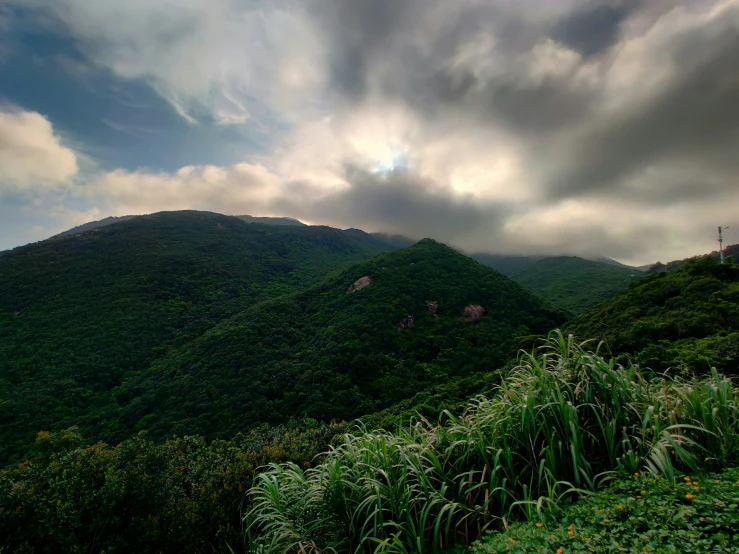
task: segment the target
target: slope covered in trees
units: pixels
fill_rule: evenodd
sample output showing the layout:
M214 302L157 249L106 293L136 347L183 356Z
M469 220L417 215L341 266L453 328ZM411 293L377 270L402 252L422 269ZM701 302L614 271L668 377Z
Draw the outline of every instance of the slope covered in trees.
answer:
M639 271L601 262L597 262L575 257L552 257L541 260L517 273L512 278L526 288L557 306L576 314L582 313L596 304L610 299L644 275Z
M345 232L325 227L293 227L250 224L237 218L202 212L171 212L133 218L70 236L52 239L16 249L0 257L0 465L21 459L37 431L60 429L78 423L89 437L121 438L103 426L112 415L111 392L129 372L141 370L175 346L185 344L219 322L255 304L312 285L330 273L389 249L388 245L360 231ZM93 425L101 433L89 434Z
M578 335L603 339L614 354L629 355L638 363L657 371L686 369L706 373L713 367L735 375L739 369L739 266L720 264L711 256L686 262L675 270L649 274L612 300L596 307L573 321L568 329Z
M572 256L557 256L553 257L535 256L509 256L482 254L475 254L473 258L501 272L557 307L578 314L583 312L602 301L609 300L643 275L638 269L621 265L615 262L594 261Z
M547 332L561 320L560 315L544 307L542 302L502 275L441 244L427 239L409 248L379 256L355 266L307 291L266 302L240 313L126 381L113 391L121 407L120 427L150 430L154 436L200 432L208 437L228 435L260 422L282 423L294 417L305 416L322 420L349 419L380 410L433 385L502 366L513 352L514 338Z

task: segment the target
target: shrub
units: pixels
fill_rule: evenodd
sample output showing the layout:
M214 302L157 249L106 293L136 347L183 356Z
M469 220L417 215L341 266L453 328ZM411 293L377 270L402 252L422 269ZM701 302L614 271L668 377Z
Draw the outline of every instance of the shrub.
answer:
M474 545L473 552L478 554L489 553L584 552L678 552L683 553L732 552L739 551L739 512L736 504L739 491L739 470L731 469L715 475L704 475L695 479L685 475L676 483L657 476L640 474L615 480L608 488L598 494L582 498L574 504L542 512L535 521L513 524L504 531L494 533ZM460 552L471 552L466 548Z
M616 472L630 473L644 471L674 480L677 471L723 466L737 454L739 422L736 391L731 382L715 372L703 379L649 378L633 365L623 367L557 332L540 349L520 357L519 364L490 397L475 397L460 418L447 413L442 424L421 420L394 434L381 431L346 435L343 443L331 449L323 463L306 470L295 465L273 465L257 477L257 484L250 494L252 508L246 519L252 550L266 553L339 551L362 552L436 552L457 544L467 544L497 523L514 517L533 518L548 504L565 501L582 491L595 491Z

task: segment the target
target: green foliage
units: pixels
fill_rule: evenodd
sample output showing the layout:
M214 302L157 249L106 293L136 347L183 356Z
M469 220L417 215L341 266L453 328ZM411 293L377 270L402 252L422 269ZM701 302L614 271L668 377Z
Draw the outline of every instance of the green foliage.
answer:
M146 370L130 376L113 391L120 404L120 427L142 426L156 437L196 433L211 437L227 437L258 422L281 423L293 417L308 417L320 420L351 419L385 409L426 389L503 366L513 353L512 342L534 333L545 333L560 321L560 315L543 307L540 301L503 276L436 242L425 240L412 247L364 261L304 292L256 305L207 331L203 336L172 352ZM465 317L464 307L477 304L486 312L476 323ZM362 277L370 277L371 285L350 293L348 287ZM400 322L413 322L401 329Z
M241 547L240 509L257 469L267 463L294 460L301 468L309 467L319 453L325 450L333 437L345 431L346 426L306 423L296 427L263 428L234 438L230 442L218 441L207 444L199 437L176 438L157 445L143 435L112 448L102 443L82 448L82 437L73 430L38 434L40 455L12 470L0 471L0 551L10 553L104 552L109 553L145 552L174 553L227 552L228 546Z
M442 424L423 420L393 433L378 431L347 435L317 467L305 470L293 464L275 465L260 475L250 496L253 507L247 517L252 551L266 553L339 551L344 552L435 552L469 542L504 520L537 517L547 505L566 502L580 491L594 491L617 471L628 473L643 471L673 479L679 470L723 466L739 453L739 404L736 390L729 380L715 373L703 379L649 379L634 366L622 367L558 333L534 354L526 355L496 389L495 396L472 399L461 418L450 414Z
M518 283L556 306L574 313L579 314L600 303L611 299L642 276L638 270L621 267L605 263L586 260L575 257L551 257L540 261L511 277Z
M474 545L473 549L463 548L459 552L520 554L529 553L554 553L589 552L593 553L630 552L678 553L739 552L739 469L730 469L718 474L685 477L675 482L653 475L622 476L614 480L608 488L594 495L584 496L571 506L566 503L544 510L529 522L511 524L505 531L497 531Z
M544 257L500 256L479 254L472 257L482 263L503 273L533 293L548 301L552 305L578 315L604 301L609 300L628 287L643 275L638 269L601 262L598 262L570 256Z
M346 232L323 227L290 227L247 223L237 218L202 212L171 212L133 218L63 238L52 239L13 250L0 258L0 465L20 461L27 453L37 430L60 430L77 424L86 437L114 443L147 426L146 421L118 426L117 405L111 393L130 373L144 369L173 348L186 344L223 320L255 304L314 284L330 273L389 249L388 245L360 231Z
M725 373L736 374L739 369L739 266L719 265L711 256L684 263L673 271L650 274L613 299L580 316L568 325L569 330L581 336L592 336L604 340L614 354L629 356L636 362L659 372L688 370L706 373L714 367Z

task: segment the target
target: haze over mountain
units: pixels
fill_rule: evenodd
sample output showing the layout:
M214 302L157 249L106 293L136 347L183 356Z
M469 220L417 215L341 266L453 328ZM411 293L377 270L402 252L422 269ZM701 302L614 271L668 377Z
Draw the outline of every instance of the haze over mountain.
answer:
M95 0L4 0L0 16L0 250L32 242L99 218L185 209L290 217L309 223L439 240L465 252L606 256L634 266L705 253L717 225L731 226L739 193L735 185L738 83L733 79L739 50L739 0L492 0L457 3L420 0L313 0L260 4L219 0L102 2Z

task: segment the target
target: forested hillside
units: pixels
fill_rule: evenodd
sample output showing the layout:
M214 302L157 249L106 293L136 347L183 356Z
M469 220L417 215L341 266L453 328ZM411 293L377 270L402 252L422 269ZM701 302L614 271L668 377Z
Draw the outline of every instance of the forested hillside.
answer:
M643 275L642 271L612 262L594 261L572 256L509 256L482 254L475 254L473 258L490 267L508 276L532 292L547 300L554 306L579 314L601 302L612 298Z
M597 262L575 257L551 257L539 261L527 267L512 277L518 283L547 300L555 306L565 309L575 314L580 314L599 303L611 299L644 275L639 271L601 262Z
M37 431L58 429L79 423L86 432L94 425L107 438L124 438L103 430L117 408L110 394L131 371L140 371L172 348L192 340L217 323L260 302L312 285L330 273L389 249L388 245L360 231L345 232L325 227L293 227L250 224L237 218L202 212L167 212L134 218L81 233L18 248L0 257L0 464L22 460Z
M733 264L721 265L711 256L689 261L670 271L649 274L612 300L601 305L573 321L567 328L579 336L603 339L614 354L629 355L638 363L660 372L671 368L674 373L684 370L706 373L713 367L735 375L739 369L739 267Z
M355 266L306 291L259 304L222 323L194 341L174 351L148 369L128 378L113 392L121 407L120 427L150 430L153 436L196 433L212 436L227 436L259 422L283 423L293 417L309 417L321 420L350 419L380 410L432 386L445 383L454 378L499 368L515 353L515 338L545 333L560 322L562 317L507 278L441 244L427 239L409 248L379 256Z
M587 345L559 333L515 361L517 348L531 349L534 336L563 323L562 316L512 280L432 240L378 255L322 277L317 263L367 255L368 243L363 232L263 226L211 214L163 214L162 219L125 232L140 248L135 256L115 230L135 220L11 252L30 256L21 265L0 265L2 276L27 303L0 319L2 332L16 342L0 344L4 359L2 410L5 452L31 459L14 469L0 470L0 547L12 552L300 552L313 547L375 553L460 550L503 551L507 545L610 548L599 526L617 522L619 544L659 545L662 539L637 519L657 511L664 525L685 537L691 551L725 549L738 542L728 487L706 490L700 471L721 469L737 458L739 424L736 385L708 367L736 373L739 348L739 266L720 266L710 257L689 262L674 271L651 274L567 324ZM149 346L150 358L136 350L152 324L164 347ZM114 318L122 309L153 310L152 322ZM204 236L217 237L231 225L239 232L216 249L205 248ZM589 517L591 504L573 503L581 490L591 491L602 517ZM562 509L583 523L543 534L561 518ZM238 252L220 259L231 274L221 282L211 252ZM689 494L677 495L671 480L690 471ZM131 286L145 270L158 277L151 289ZM205 322L194 330L173 326L177 316ZM687 513L705 518L698 527L673 522ZM97 328L63 317L68 314L86 313ZM100 363L108 350L129 366ZM612 475L627 484L600 491ZM202 283L202 298L180 283ZM318 233L305 243L290 232ZM31 256L41 246L61 255ZM621 498L625 490L639 489L636 500ZM501 527L501 519L530 523ZM90 268L112 267L98 278ZM240 283L241 295L222 285ZM352 427L351 419L360 416L365 427ZM239 239L249 243L248 252L238 251ZM288 272L275 269L300 259ZM34 344L23 352L19 337ZM39 365L43 355L58 365ZM69 395L86 386L90 394ZM108 346L98 350L88 337ZM183 232L180 217L191 217ZM26 312L35 318L21 327ZM77 422L82 429L60 429Z

